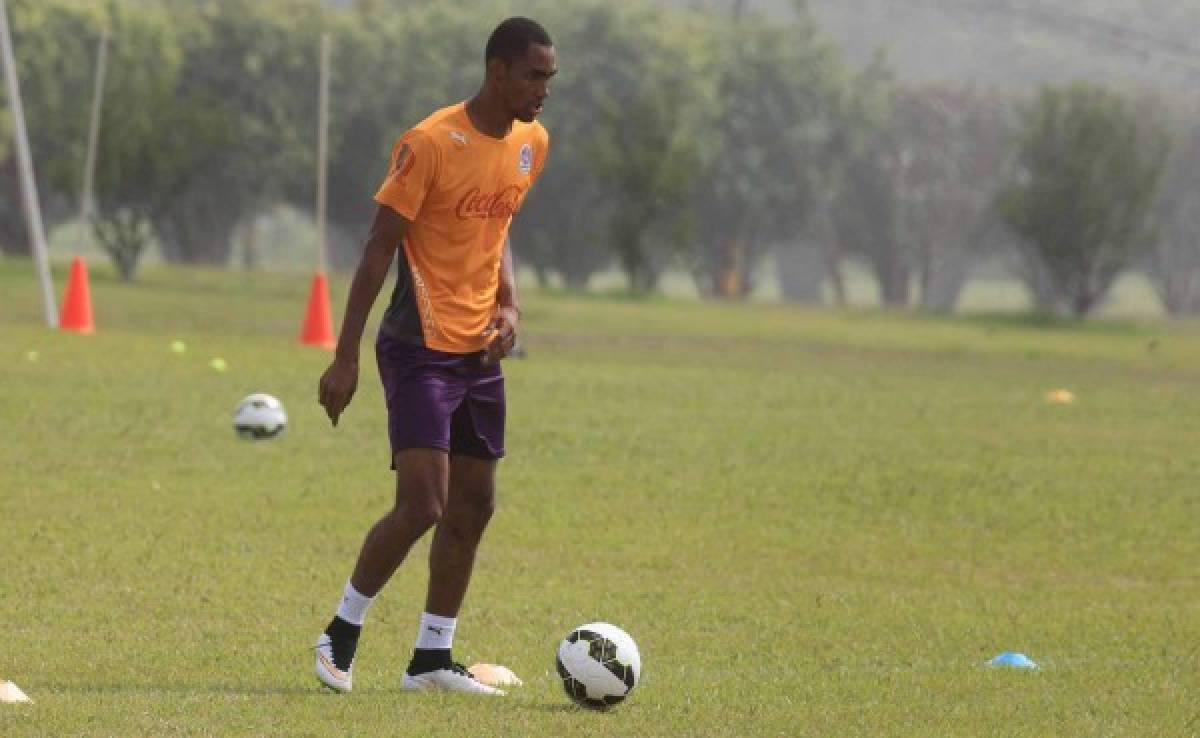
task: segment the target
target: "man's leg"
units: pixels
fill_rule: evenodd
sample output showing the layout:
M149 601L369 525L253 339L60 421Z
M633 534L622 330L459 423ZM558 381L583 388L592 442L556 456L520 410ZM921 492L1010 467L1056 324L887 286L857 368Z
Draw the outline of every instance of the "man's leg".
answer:
M495 472L498 461L455 455L450 457L448 501L434 535L430 556L430 578L426 606L428 612L447 617L456 617L466 592L473 568L477 548L495 508Z
M453 454L449 463L449 491L446 505L434 535L430 555L430 576L426 604L413 657L405 676L404 687L410 689L450 689L489 694L504 694L480 683L460 667L455 666L451 654L456 619L470 580L477 548L494 510L495 500L495 472L497 461Z
M440 450L415 448L398 451L394 458L397 482L395 506L377 521L366 537L337 613L318 641L316 670L319 679L330 688L348 692L352 687L352 664L366 609L405 558L412 546L426 531L440 520L446 505L449 470L447 453Z
M396 498L394 508L378 520L369 532L363 544L350 582L359 593L373 598L385 585L417 540L441 520L446 506L449 472L447 452L433 449L405 449L396 453L395 462L397 481Z

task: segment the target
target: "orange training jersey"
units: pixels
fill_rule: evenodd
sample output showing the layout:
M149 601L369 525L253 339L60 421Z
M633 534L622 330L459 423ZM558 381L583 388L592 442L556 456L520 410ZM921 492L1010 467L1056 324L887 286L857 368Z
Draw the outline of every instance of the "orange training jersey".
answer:
M381 328L391 336L445 352L469 353L481 350L487 345L483 334L495 312L502 252L511 220L544 167L550 138L540 123L515 122L505 139L491 138L474 129L463 102L438 111L405 133L394 146L390 171L374 199L390 207L410 222L401 250L397 282Z

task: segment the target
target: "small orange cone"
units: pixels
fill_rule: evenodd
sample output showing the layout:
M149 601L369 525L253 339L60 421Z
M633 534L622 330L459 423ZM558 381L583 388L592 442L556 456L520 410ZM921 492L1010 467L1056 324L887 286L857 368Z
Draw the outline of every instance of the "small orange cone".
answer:
M92 311L87 267L82 257L76 255L72 261L64 300L60 330L87 335L93 334L95 330Z
M333 350L336 344L336 340L333 329L328 287L326 275L319 271L315 274L312 284L305 319L303 325L300 339L302 344L316 346L329 350Z

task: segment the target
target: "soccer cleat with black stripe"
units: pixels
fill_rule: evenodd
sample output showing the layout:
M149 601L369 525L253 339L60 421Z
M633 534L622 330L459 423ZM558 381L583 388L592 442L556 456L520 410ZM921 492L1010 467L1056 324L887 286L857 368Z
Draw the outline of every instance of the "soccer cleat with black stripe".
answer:
M327 687L337 692L350 692L352 688L352 677L353 661L361 628L336 617L318 639L315 649L316 653L315 669L317 678Z

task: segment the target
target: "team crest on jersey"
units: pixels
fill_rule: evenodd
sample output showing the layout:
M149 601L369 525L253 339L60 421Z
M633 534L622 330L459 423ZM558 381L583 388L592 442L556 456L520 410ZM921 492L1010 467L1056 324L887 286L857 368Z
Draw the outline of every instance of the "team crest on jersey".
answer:
M398 180L402 180L405 176L412 168L415 162L415 158L412 149L408 143L404 143L401 147L396 156L396 162L394 168L394 177Z
M449 137L460 147L466 147L468 143L466 135L459 131L449 131Z
M518 167L518 171L523 174L530 174L532 167L532 162L533 154L531 144L525 142L520 149Z

